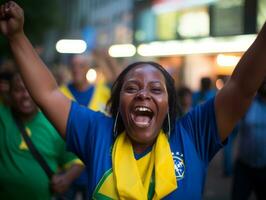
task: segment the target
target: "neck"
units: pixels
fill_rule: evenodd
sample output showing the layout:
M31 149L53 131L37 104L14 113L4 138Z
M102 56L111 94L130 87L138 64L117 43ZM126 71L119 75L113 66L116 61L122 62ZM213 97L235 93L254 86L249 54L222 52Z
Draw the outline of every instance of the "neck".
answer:
M134 153L140 154L146 151L147 148L151 146L149 145L136 145L138 146L131 144L133 145L133 149Z
M144 152L150 147L153 145L156 140L149 143L144 143L142 144L135 141L133 141L129 136L130 141L131 141L134 153L140 154Z
M16 117L24 123L26 123L32 120L36 115L38 111L37 108L34 112L27 114L15 111L13 111L13 112L15 116Z

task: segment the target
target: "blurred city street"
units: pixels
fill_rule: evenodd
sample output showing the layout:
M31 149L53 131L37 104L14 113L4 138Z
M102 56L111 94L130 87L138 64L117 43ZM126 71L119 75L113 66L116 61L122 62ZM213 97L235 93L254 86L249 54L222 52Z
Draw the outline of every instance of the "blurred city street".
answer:
M208 173L206 181L205 189L204 200L229 200L230 198L231 187L232 177L227 177L223 176L222 161L223 156L223 152L221 149L211 162L209 166Z
M206 180L204 196L203 200L231 200L231 196L232 176L224 176L223 173L223 150L220 150L215 157L214 157L209 166L208 173ZM255 196L251 196L250 200L255 200Z

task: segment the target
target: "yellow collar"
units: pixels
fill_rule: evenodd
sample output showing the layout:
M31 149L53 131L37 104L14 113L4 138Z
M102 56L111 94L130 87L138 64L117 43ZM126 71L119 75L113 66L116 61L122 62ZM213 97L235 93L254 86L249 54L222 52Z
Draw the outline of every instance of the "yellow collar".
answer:
M161 131L158 136L156 142L153 147L151 154L150 162L147 168L147 173L146 177L144 181L142 181L134 155L133 148L131 143L129 139L125 133L120 134L117 138L114 145L112 153L112 160L114 179L119 198L120 199L148 199L149 188L152 178L153 170L155 175L155 190L152 199L161 199L172 192L177 188L177 184L174 167L174 163L171 152L169 143L166 135Z

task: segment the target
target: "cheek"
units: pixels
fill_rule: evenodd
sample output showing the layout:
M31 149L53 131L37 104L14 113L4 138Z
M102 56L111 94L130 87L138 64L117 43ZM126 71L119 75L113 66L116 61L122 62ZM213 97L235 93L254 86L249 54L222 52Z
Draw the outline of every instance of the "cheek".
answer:
M158 112L159 110L158 115L158 119L157 117L158 123L158 125L162 125L160 124L163 123L164 120L167 115L168 111L169 113L168 97L166 98L165 96L161 96L163 97L157 98L157 103L159 107Z
M124 118L126 121L128 118L128 116L130 112L130 105L134 97L130 96L132 95L122 94L124 95L120 95L120 98L119 111L123 119Z
M166 111L168 111L168 96L162 96L158 98L157 97L157 101L160 106L161 110Z
M124 114L126 111L127 106L127 102L128 102L126 97L124 96L120 96L119 110L120 114L124 116Z
M11 97L15 103L16 102L19 101L21 99L21 95L18 93L13 93L12 92Z
M11 102L12 106L17 107L15 108L19 107L20 99L20 98L13 96L11 98Z

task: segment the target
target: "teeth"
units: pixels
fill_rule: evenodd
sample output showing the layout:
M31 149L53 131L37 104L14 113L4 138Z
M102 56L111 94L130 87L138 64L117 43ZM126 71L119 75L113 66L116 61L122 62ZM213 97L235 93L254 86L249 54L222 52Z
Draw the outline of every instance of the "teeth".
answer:
M152 112L149 108L143 107L138 107L134 109L136 110L134 111L148 112Z

